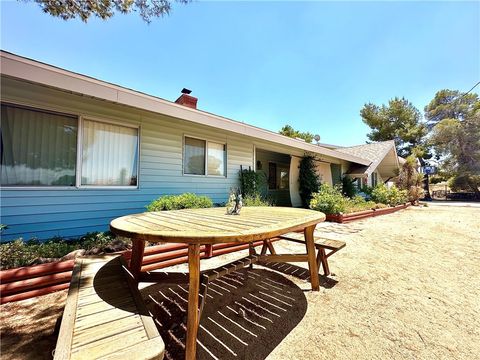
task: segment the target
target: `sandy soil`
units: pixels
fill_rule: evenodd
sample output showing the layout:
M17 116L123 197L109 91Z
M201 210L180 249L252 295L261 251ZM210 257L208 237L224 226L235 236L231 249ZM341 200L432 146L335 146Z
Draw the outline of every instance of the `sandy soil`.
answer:
M407 359L476 359L480 351L480 209L471 207L432 207L412 208L388 215L347 224L323 223L317 229L317 234L346 241L347 247L330 258L331 277L321 277L321 292L309 292L308 275L304 265L272 264L268 267L257 266L230 274L211 286L199 330L198 358L203 359ZM65 300L65 291L33 299L0 306L2 359L48 359L55 345L54 326ZM156 318L167 348L166 359L182 358L187 284L158 286L144 285L142 291L148 306ZM278 252L303 252L303 245L278 241L275 246ZM214 267L238 257L239 253L203 261L201 267ZM175 270L184 270L185 266L178 266Z

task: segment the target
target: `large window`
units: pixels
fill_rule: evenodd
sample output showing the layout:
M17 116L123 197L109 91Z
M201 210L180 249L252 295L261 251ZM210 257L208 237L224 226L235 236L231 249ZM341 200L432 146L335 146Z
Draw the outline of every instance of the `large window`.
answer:
M32 186L75 186L76 180L77 137L78 123L77 117L3 104L1 108L1 185Z
M81 181L81 185L126 186L137 186L137 181L138 136L138 129L106 123L88 120L83 120L82 164Z
M184 140L184 151L183 168L184 174L193 175L201 175L226 176L226 145L195 138L185 137Z
M138 158L138 128L129 127L86 119L80 120L75 116L11 105L1 104L1 186L137 186Z

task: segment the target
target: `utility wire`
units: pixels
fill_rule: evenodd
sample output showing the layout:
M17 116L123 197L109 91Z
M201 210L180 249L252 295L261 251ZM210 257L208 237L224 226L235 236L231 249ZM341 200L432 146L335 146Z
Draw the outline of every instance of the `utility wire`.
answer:
M472 88L462 95L462 97L464 97L468 94L476 87L480 84L480 81L476 83Z

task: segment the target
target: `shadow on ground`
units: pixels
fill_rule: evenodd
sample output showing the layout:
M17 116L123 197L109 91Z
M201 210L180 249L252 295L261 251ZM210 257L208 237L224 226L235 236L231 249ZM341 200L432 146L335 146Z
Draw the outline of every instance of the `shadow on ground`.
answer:
M242 269L224 276L210 283L206 304L203 311L200 323L197 344L197 359L264 359L289 333L304 317L307 307L307 303L303 290L280 274L266 269ZM186 331L188 284L153 285L142 289L142 294L150 311L153 315L166 346L165 359L174 359L183 358Z

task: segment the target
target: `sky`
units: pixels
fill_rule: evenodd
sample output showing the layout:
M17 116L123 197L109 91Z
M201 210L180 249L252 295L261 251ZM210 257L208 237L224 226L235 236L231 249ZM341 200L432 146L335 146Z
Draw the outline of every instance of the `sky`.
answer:
M321 136L321 142L346 146L365 143L369 129L362 121L359 112L365 103L383 104L395 96L406 98L422 111L438 90L446 88L467 91L480 80L480 2L424 2L412 1L390 2L342 2L196 1L186 5L175 4L171 14L147 24L137 14L117 15L106 21L92 17L86 24L79 20L65 21L43 13L38 5L30 1L0 0L1 20L1 49L173 101L178 97L183 87L189 88L198 99L199 109L274 131L288 123L300 131L308 131Z

